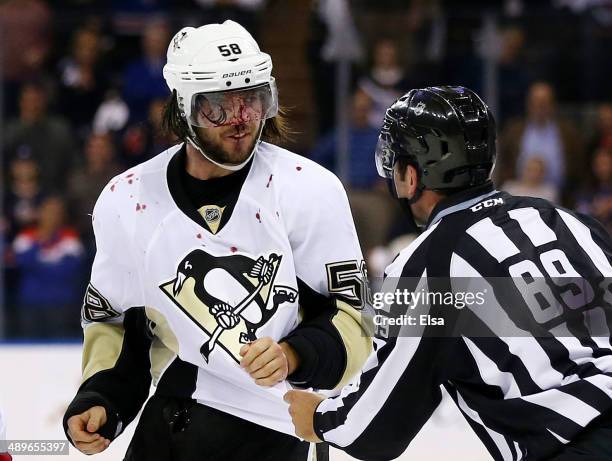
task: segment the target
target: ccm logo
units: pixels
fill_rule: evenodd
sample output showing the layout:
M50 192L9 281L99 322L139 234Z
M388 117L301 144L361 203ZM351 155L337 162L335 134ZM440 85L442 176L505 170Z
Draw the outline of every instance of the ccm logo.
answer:
M476 212L482 210L483 208L487 208L503 204L504 202L502 198L494 198L496 199L491 199L481 202L470 208L472 212Z
M243 70L245 71L237 72L232 72L224 74L223 74L222 78L228 78L242 76L248 74L249 74L253 71L249 70Z

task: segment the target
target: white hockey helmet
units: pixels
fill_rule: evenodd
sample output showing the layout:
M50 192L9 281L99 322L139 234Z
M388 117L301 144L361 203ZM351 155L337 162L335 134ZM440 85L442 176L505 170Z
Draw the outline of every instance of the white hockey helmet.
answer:
M179 110L187 123L192 137L189 141L210 161L224 168L238 170L248 163L255 151L240 165L231 165L221 164L210 158L198 145L193 126L208 127L235 125L256 120L263 121L278 114L278 97L275 81L271 74L272 68L271 57L262 51L250 33L238 23L228 20L221 24L208 24L198 28L186 27L182 29L174 36L169 45L167 55L167 62L163 70L164 77L171 91L176 91Z

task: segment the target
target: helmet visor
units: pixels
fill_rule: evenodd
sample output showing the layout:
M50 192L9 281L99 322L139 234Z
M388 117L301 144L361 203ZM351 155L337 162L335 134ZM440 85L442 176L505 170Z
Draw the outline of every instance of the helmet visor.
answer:
M393 179L393 169L395 162L395 154L392 148L392 144L387 133L380 133L375 152L375 159L377 171L380 176L387 179Z
M275 116L278 112L278 102L277 91L274 78L268 83L254 87L227 91L203 93L197 93L192 97L191 106L190 123L198 127L211 128L225 126L239 125L256 121L262 121Z

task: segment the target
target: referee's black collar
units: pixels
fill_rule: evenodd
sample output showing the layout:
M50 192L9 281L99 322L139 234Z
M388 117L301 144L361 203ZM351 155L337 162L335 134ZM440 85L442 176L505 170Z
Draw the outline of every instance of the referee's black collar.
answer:
M457 193L443 199L437 203L429 217L426 228L430 227L444 217L452 213L466 209L478 203L487 197L500 193L494 187L492 181L487 181L485 184Z

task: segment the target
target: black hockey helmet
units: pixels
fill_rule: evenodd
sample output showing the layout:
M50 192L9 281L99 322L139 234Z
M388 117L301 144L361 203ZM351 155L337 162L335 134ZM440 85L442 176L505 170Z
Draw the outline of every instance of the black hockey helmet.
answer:
M462 86L440 86L412 90L397 100L386 112L376 151L376 163L379 175L392 180L394 163L401 157L407 158L409 164L417 169L419 177L419 190L426 189L441 191L459 190L480 185L488 181L494 164L496 155L495 140L495 123L492 113L476 93Z

